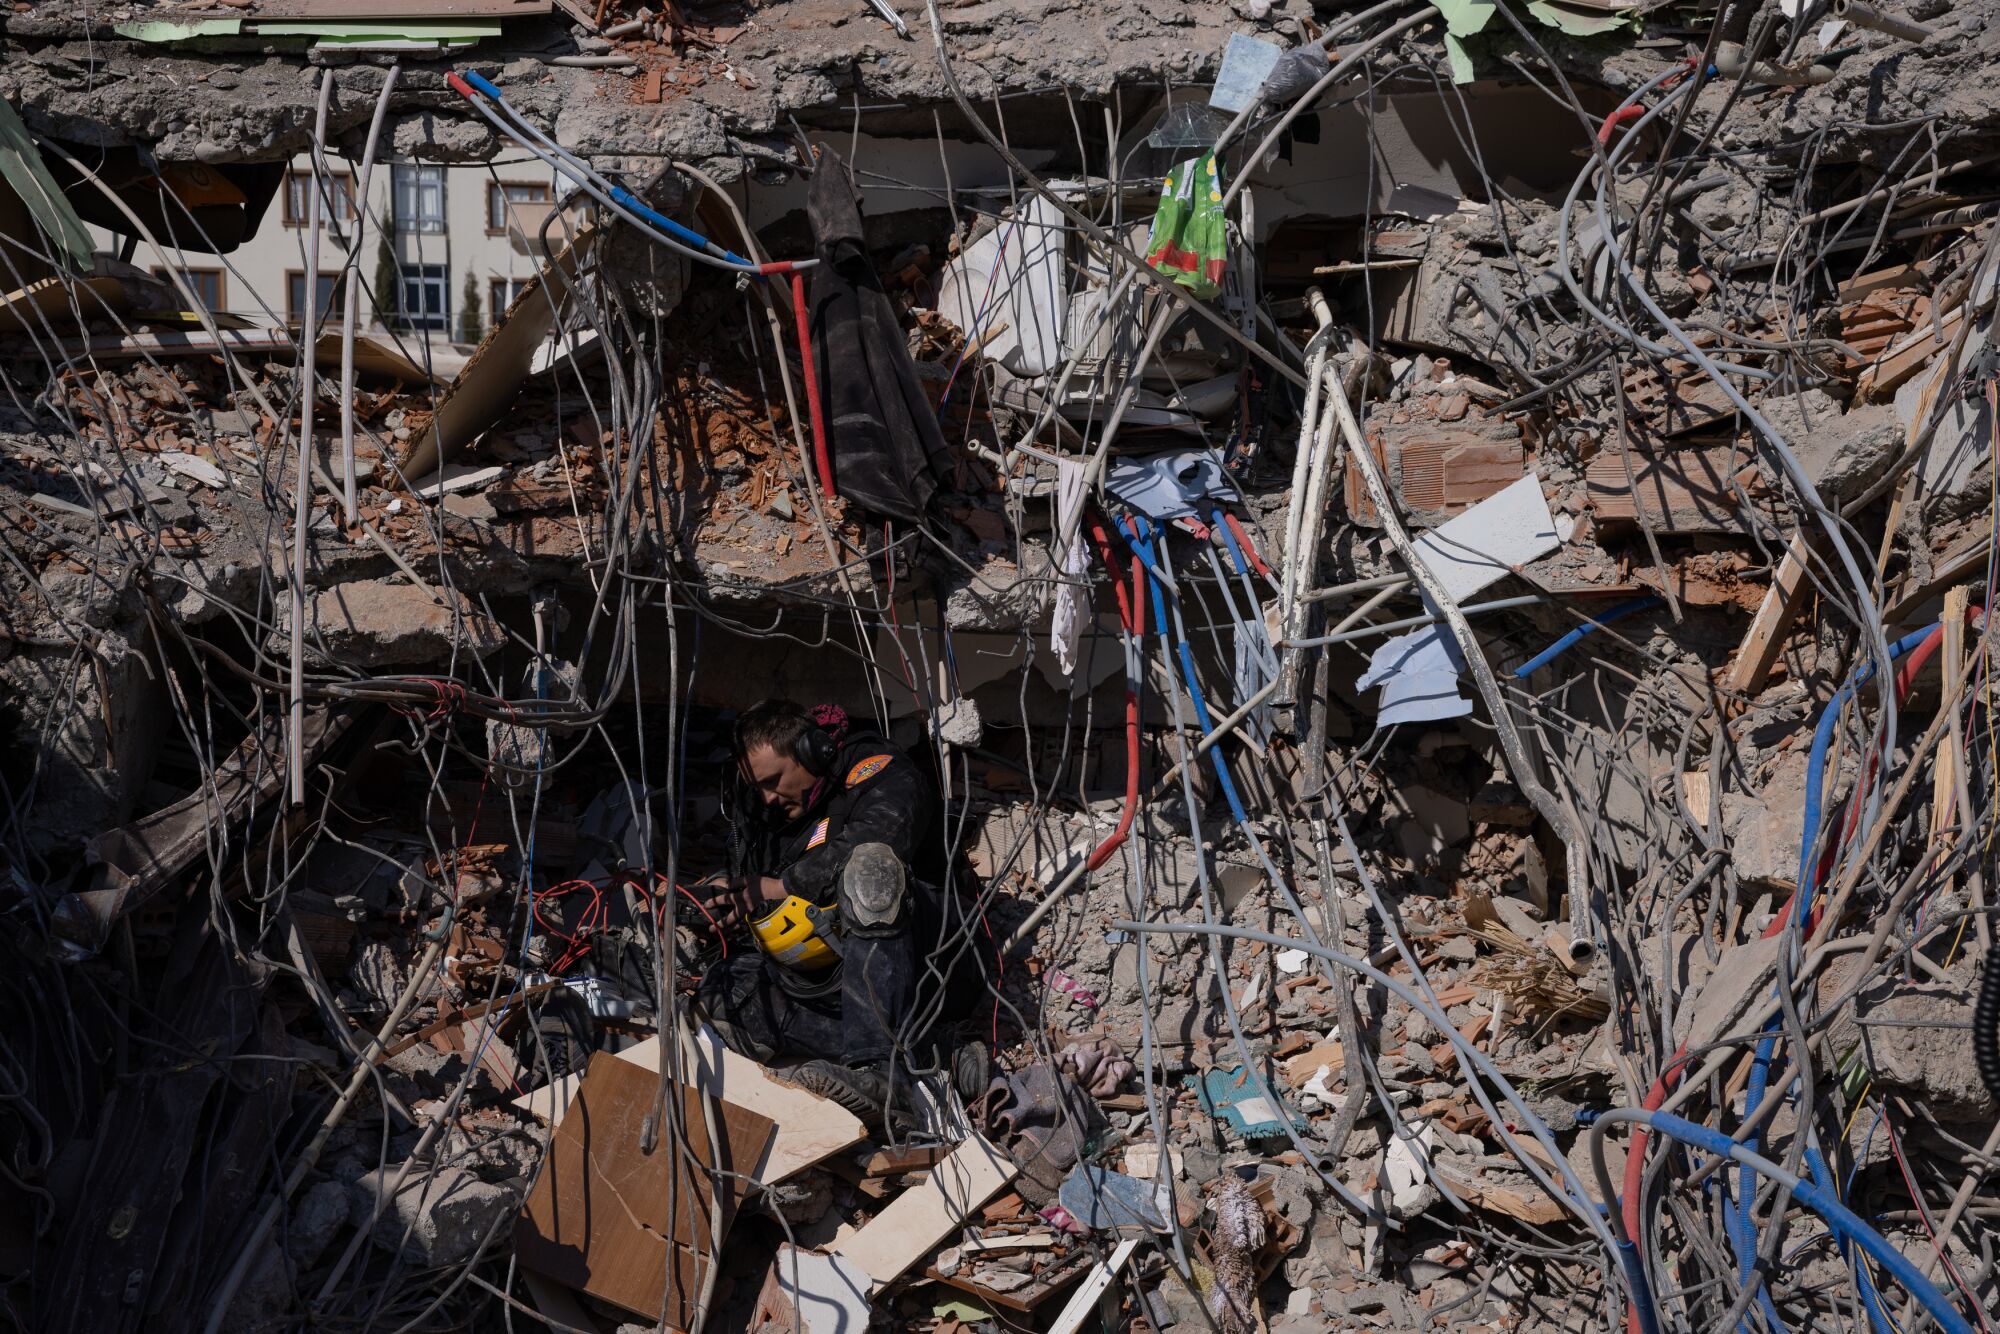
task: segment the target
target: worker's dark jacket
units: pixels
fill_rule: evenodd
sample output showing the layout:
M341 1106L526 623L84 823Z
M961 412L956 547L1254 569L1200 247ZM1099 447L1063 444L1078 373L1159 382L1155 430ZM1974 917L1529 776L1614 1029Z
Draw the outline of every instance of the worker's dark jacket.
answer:
M726 1024L725 1039L759 1060L777 1055L826 1056L860 1067L920 1051L935 1023L951 1024L968 1011L983 978L961 933L974 929L956 895L944 847L942 799L931 775L877 732L855 731L837 748L836 761L797 819L785 820L740 782L732 788L732 873L781 878L788 892L829 907L838 904L844 870L853 851L863 843L885 843L907 869L907 909L898 928L884 936L847 935L837 964L811 973L784 966L760 951L739 951L715 963L702 978L698 1000L705 1014Z
M859 844L884 843L903 861L912 882L935 890L946 884L940 798L932 778L900 750L877 733L856 729L839 746L832 769L810 796L803 816L789 821L745 790L736 792L739 844L733 873L747 877L768 875L781 878L788 892L826 906L835 903L848 856Z
M901 323L870 262L859 206L849 185L847 166L830 147L822 146L809 186L807 212L820 262L810 271L809 318L831 449L835 487L840 495L879 515L918 522L955 465L915 369Z

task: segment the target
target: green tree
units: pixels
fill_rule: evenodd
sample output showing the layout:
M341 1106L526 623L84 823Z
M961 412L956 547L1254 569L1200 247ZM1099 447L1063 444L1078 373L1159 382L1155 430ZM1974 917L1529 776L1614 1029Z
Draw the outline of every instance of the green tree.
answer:
M465 344L475 344L481 339L483 332L480 295L475 274L468 270L464 281L458 325L458 342Z

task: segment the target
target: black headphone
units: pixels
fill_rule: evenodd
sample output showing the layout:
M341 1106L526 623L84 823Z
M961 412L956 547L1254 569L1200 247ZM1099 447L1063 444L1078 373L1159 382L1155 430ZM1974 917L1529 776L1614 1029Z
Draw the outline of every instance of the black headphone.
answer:
M839 745L832 735L816 722L812 722L796 737L791 747L793 758L815 778L825 778L834 767Z

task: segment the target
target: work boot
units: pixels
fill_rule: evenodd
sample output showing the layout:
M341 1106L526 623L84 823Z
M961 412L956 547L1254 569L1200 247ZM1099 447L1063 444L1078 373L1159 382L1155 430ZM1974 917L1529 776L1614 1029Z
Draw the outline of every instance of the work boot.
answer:
M904 1126L909 1122L902 1098L892 1096L890 1082L878 1066L853 1067L826 1059L811 1059L788 1071L786 1077L797 1086L826 1098L852 1113L875 1131Z
M969 1103L986 1093L991 1081L991 1060L986 1045L977 1039L961 1043L952 1054L951 1075L954 1087L961 1098Z

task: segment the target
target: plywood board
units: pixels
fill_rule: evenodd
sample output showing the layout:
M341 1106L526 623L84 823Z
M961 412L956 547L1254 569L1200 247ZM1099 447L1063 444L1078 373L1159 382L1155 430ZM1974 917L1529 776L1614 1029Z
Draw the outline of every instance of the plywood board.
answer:
M763 1115L777 1128L769 1153L749 1174L761 1185L771 1185L865 1140L867 1130L856 1116L823 1097L785 1083L756 1061L725 1049L710 1033L697 1035L697 1083L705 1092ZM560 1127L576 1093L579 1080L570 1076L514 1100L515 1106ZM659 1071L660 1041L654 1036L614 1055L651 1073Z
M513 1245L524 1268L649 1320L664 1315L675 1328L688 1329L699 1315L705 1283L745 1190L744 1175L765 1153L775 1129L768 1118L723 1102L713 1144L708 1130L709 1100L698 1089L682 1086L679 1111L686 1134L680 1146L665 1125L652 1152L643 1151L644 1127L659 1094L656 1075L600 1052L594 1056L571 1110L554 1134L544 1167L517 1221Z
M975 1131L947 1158L938 1164L923 1183L905 1192L836 1251L867 1273L878 1290L929 1254L1018 1172L1015 1165L996 1147Z

